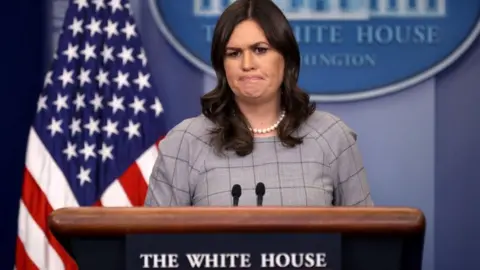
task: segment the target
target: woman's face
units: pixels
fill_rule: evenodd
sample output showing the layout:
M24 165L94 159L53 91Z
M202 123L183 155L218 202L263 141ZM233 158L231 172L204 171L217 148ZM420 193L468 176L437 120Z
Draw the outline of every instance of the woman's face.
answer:
M251 103L263 102L278 98L280 86L283 80L284 70L285 65L283 56L277 51L271 47L267 40L263 31L255 21L251 20L246 20L236 26L227 44L224 61L225 72L228 83L235 95L237 100Z

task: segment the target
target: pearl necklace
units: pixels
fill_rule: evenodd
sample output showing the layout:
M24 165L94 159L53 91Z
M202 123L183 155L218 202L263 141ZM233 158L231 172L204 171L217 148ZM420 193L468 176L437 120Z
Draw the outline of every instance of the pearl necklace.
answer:
M276 129L281 122L285 116L285 111L282 111L280 116L276 123L271 126L267 128L262 129L248 128L254 133L259 134L263 134L268 133Z

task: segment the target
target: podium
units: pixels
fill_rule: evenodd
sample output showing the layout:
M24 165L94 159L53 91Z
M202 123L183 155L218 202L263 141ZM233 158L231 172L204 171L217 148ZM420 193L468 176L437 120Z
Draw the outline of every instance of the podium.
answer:
M237 254L236 260L240 253L252 255L249 267L223 263L233 267L215 267L210 256L210 268L223 269L302 269L314 268L315 262L326 259L329 264L322 269L341 270L420 270L422 263L425 228L425 216L420 210L413 208L387 207L370 207L366 208L344 207L188 207L157 208L137 207L121 208L115 207L80 207L55 210L49 217L49 227L56 238L77 263L80 269L94 270L99 269L105 270L158 269L170 267L180 269L193 269L190 264L192 257L184 258L187 254ZM171 254L176 254L176 266L165 262ZM288 264L303 262L303 267L294 267ZM290 255L298 258L288 259ZM305 254L311 255L308 260Z

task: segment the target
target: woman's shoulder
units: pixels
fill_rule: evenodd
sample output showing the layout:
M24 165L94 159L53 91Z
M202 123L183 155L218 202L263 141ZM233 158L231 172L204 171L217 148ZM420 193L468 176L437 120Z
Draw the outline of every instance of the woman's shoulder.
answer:
M306 121L304 127L304 135L324 140L328 142L337 143L343 142L344 143L350 144L357 139L357 135L355 131L348 125L338 116L332 113L325 111L320 110L316 110Z
M213 127L213 123L207 118L202 114L193 117L187 118L183 120L176 125L168 132L167 136L182 134L183 135L187 134L194 137L202 137L209 133L209 130Z
M184 119L176 125L171 129L169 131L160 143L160 148L167 149L177 150L182 147L188 145L189 147L197 145L201 147L207 146L209 143L208 138L210 129L213 127L213 123L202 114L196 116Z

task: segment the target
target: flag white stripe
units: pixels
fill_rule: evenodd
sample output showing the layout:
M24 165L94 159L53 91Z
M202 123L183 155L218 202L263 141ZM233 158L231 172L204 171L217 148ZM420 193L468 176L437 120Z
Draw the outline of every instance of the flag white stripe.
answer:
M46 197L49 203L54 210L64 207L74 207L79 205L63 173L54 160L38 136L35 130L31 128L29 133L27 154L26 155L26 166L29 171Z
M155 162L158 155L158 148L155 146L157 145L153 145L147 149L137 160L137 165L147 185L148 185L150 176L151 173Z
M128 207L132 206L132 204L129 199L125 191L120 183L118 179L113 182L109 186L102 195L101 198L101 202L104 207Z
M27 255L34 264L40 269L53 269L57 270L64 269L63 261L57 253L49 243L43 231L35 221L22 201L20 200L18 222L18 237L23 244Z

